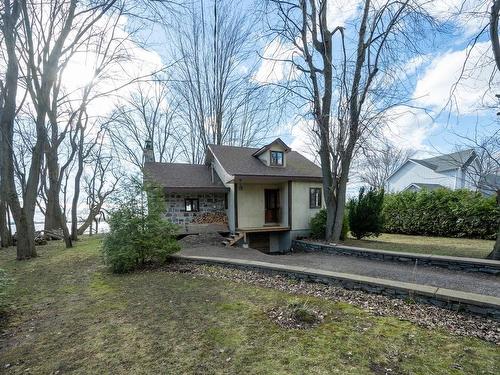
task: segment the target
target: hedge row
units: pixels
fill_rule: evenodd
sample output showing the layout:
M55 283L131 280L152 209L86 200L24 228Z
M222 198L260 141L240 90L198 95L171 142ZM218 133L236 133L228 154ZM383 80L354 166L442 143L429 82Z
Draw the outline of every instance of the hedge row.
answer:
M423 190L416 192L403 192L395 194L385 195L383 212L385 220L384 231L388 233L395 233L421 235L455 237L463 237L489 239L495 239L500 218L500 211L497 206L495 197L485 197L480 194L465 190L455 190L440 189L432 191Z

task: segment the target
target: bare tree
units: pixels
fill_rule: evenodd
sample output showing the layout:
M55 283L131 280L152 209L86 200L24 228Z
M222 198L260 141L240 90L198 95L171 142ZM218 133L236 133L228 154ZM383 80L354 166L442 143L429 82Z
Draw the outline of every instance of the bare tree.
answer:
M2 182L0 173L0 186L3 191L0 195L0 247L10 247L13 243L12 238L12 234L10 229L10 225L9 208L7 203L7 199L6 188L1 183ZM1 160L0 163L1 166Z
M174 56L178 63L174 70L176 79L173 86L180 104L179 108L180 118L184 127L183 157L193 163L199 163L204 159L206 144L235 144L246 145L260 142L272 128L273 116L269 116L270 103L266 101L266 87L259 85L252 80L255 64L252 60L253 52L252 47L255 36L253 29L255 22L253 15L242 7L235 7L233 2L225 0L195 5L184 14L183 24L177 27L178 32L174 33L173 40L177 47Z
M380 144L376 144L372 143L362 148L361 161L358 163L357 168L359 170L358 175L361 182L375 189L381 189L385 188L387 178L393 173L414 153L413 150L401 149L396 146L386 139Z
M63 72L71 58L92 33L92 29L115 4L117 0L103 0L88 8L80 7L78 1L74 0L60 2L50 2L46 4L25 2L23 6L24 43L21 56L26 67L26 74L29 78L27 86L36 115L36 123L40 130L42 148L46 157L48 182L46 214L46 229L62 228L67 247L72 247L71 240L64 213L61 208L60 200L61 180L66 168L70 165L75 154L76 150L72 150L68 159L60 166L58 150L69 130L77 112L69 113L62 129L60 124L61 114L59 110L63 79Z
M0 247L8 247L13 244L11 231L10 228L10 222L8 202L8 192L7 183L1 183L4 176L3 170L4 166L2 159L5 156L0 151ZM4 101L4 88L3 83L4 82L0 81L0 119L2 113ZM0 130L0 147L4 147L2 137L3 131Z
M7 200L12 212L17 232L17 259L26 259L36 256L36 252L34 240L34 213L38 188L38 184L43 148L43 131L40 126L36 127L38 139L33 149L33 156L28 181L30 188L23 191L21 200L16 191L14 153L14 125L17 109L17 94L19 82L19 70L17 50L18 40L18 21L24 19L23 8L24 2L4 0L2 4L1 15L1 28L4 47L6 52L5 56L6 63L5 82L2 86L2 107L0 113L0 126L2 143L0 148L2 165L2 185L6 190Z
M71 237L73 241L78 240L78 214L81 186L81 181L85 166L88 162L93 149L98 144L101 132L97 132L96 137L89 137L87 133L91 127L88 126L89 120L87 113L84 111L80 111L76 125L77 125L75 130L78 134L76 138L72 138L72 148L77 150L76 165L76 171L74 177L74 189L71 208Z
M87 199L86 202L89 208L88 213L82 224L78 229L78 235L82 235L92 224L95 218L101 214L103 207L109 196L116 191L123 174L118 168L112 155L112 150L108 150L104 144L104 137L99 137L99 141L91 153L89 163L92 166L84 178L84 187Z
M360 19L355 22L356 28L352 30L339 26L330 28L327 22L327 0L301 0L289 1L271 0L280 19L279 25L273 27L273 31L281 41L291 44L295 48L292 57L287 60L300 74L300 82L286 87L293 95L309 103L320 143L319 152L323 176L323 184L327 214L326 239L337 241L340 236L346 201L346 187L352 161L360 146L383 122L384 113L395 106L402 104L409 94L406 85L402 84L404 76L403 62L418 53L418 48L425 35L424 29L430 19L418 0L372 2L368 0L362 2ZM338 48L333 48L334 37L338 38Z
M153 146L154 160L158 162L171 162L175 160L179 151L180 136L176 122L177 104L169 100L169 90L166 82L158 80L150 82L141 83L135 92L116 108L106 126L110 134L114 147L126 162L130 163L140 171L143 165L142 150L145 140L150 140Z
M481 170L475 170L476 176L470 176L480 183L479 189L491 192L496 192L496 198L498 207L500 207L500 194L499 163L500 157L498 153L498 131L491 137L485 137L478 139L476 131L476 136L472 138L465 138L466 144L473 145L476 152L479 156L480 161L474 165ZM499 32L500 10L500 0L484 0L477 3L471 14L472 18L479 21L486 13L489 17L487 27L480 30L471 43L473 49L477 42L487 28L489 31L489 38L491 45L493 57L493 64L489 64L490 56L486 57L486 64L483 60L482 64L494 65L493 72L490 77L490 83L494 81L500 71L500 45ZM489 254L488 258L498 260L500 259L500 223L493 251ZM470 56L470 54L468 54L464 63L464 70ZM493 169L493 173L484 173L489 169ZM497 105L495 108L499 116L500 112ZM459 80L464 78L464 74L461 74ZM481 56L480 59L484 60L486 56ZM500 94L496 93L496 97L499 98ZM475 62L475 67L480 62ZM488 12L488 3L490 6Z
M7 52L7 66L6 79L9 83L6 87L2 112L2 122L3 180L8 186L9 205L12 209L17 231L17 259L24 259L36 256L34 240L34 215L39 189L40 173L45 151L50 148L46 123L53 101L57 99L58 85L57 76L62 58L73 50L90 27L102 17L115 1L97 3L90 9L77 9L77 0L44 3L7 1L3 3L2 16L2 32ZM16 114L16 95L19 84L19 69L23 69L24 84L29 94L35 114L36 141L32 149L29 170L21 188L23 203L17 193L14 173L15 161L13 142L14 119ZM65 220L58 203L56 215L61 222L61 226L65 227ZM47 166L52 179L56 176L50 166L54 164L54 160L48 157ZM66 229L65 237L67 246L71 246L71 241ZM77 25L74 19L81 20ZM17 26L18 18L21 22Z
M485 195L496 195L497 204L500 206L500 129L489 135L482 134L477 128L472 136L456 135L460 138L460 142L457 146L457 149L462 150L466 148L474 150L476 158L465 168L463 178L466 185ZM487 257L491 259L500 260L500 235L497 234L497 238L493 250Z
M489 25L490 37L494 58L496 64L497 70L500 70L500 51L499 28L499 24L500 4L500 0L491 0L492 2L490 10L490 20Z
M500 53L499 30L499 27L500 0L493 0L490 13L490 37L495 61L497 69L497 72L500 72ZM500 167L494 177L490 177L490 181L484 181L487 186L491 184L491 188L496 188L497 202L498 207L500 207L500 182L498 176ZM500 223L494 248L488 257L491 259L500 260ZM494 159L498 164L499 154L493 154ZM500 115L499 111L496 115Z

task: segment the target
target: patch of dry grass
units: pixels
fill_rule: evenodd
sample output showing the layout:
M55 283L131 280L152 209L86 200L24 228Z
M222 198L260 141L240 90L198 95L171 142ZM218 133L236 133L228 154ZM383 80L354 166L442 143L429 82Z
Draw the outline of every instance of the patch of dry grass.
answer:
M116 276L103 267L98 250L99 239L85 239L72 250L63 249L61 243L39 248L39 258L18 263L13 249L0 251L0 268L5 268L16 283L8 316L3 322L0 344L0 371L9 374L51 374L55 373L98 374L236 374L241 373L264 374L376 374L384 372L406 374L497 374L499 347L481 340L451 335L442 330L430 330L393 317L377 317L362 309L343 303L307 296L299 296L272 289L190 273L166 272L154 270ZM324 319L315 327L305 330L286 329L274 323L267 315L268 310L277 306L289 306L293 303L306 303L309 308L324 313Z
M442 255L463 257L484 258L492 251L494 245L494 241L488 240L456 238L419 236L383 233L378 237L371 237L366 239L358 240L350 238L342 242L346 245L391 251L395 251Z

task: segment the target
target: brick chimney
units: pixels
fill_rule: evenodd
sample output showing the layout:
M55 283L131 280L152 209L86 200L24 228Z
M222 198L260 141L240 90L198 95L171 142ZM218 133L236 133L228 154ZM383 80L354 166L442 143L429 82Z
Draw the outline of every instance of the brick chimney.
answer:
M144 162L154 162L154 157L152 140L148 139L145 142L145 146L143 150L143 156Z

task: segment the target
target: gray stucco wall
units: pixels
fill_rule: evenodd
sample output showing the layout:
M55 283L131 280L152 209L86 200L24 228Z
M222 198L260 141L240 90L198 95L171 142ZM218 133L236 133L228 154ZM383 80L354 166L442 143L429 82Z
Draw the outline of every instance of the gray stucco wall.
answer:
M201 213L210 212L225 212L225 193L170 193L165 195L165 202L166 208L165 213L165 217L172 222L176 224L183 224L192 222L193 218ZM199 199L199 212L185 212L185 199L187 198Z

